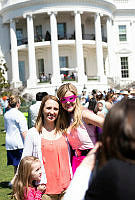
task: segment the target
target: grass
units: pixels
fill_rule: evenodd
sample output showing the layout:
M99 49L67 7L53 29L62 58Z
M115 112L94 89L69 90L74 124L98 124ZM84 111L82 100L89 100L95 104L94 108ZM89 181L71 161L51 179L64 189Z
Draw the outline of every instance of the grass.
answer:
M3 116L0 115L0 200L6 200L11 199L11 194L12 190L8 187L8 184L11 180L14 174L13 167L14 166L7 166L7 159L5 145L5 135L6 135L4 131L4 123Z

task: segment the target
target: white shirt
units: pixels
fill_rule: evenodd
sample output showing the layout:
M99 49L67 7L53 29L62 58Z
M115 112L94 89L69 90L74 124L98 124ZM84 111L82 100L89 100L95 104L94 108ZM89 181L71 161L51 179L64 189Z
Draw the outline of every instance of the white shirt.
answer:
M44 167L42 158L41 143L41 133L40 135L35 127L34 127L30 129L29 128L27 135L25 139L24 149L22 154L22 158L21 159L25 157L26 156L34 156L38 158L39 158L39 159L41 163L42 175L40 184L41 183L47 184L45 183L47 182L46 175Z
M9 150L22 149L24 146L24 139L22 135L22 133L28 130L27 123L27 121L25 117L22 112L21 112L16 108L11 108L10 110L5 113L4 117L4 121L6 133L6 149Z
M37 101L36 103L30 106L29 111L29 128L34 127L38 114L41 103L41 101Z

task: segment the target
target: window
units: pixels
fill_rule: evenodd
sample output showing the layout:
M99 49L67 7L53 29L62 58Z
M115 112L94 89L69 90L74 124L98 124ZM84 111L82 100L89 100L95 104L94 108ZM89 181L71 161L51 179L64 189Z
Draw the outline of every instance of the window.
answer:
M87 66L86 61L86 57L84 57L84 72L86 76L87 74Z
M58 39L64 39L66 36L66 23L59 23L57 24L58 34Z
M123 57L119 58L121 59L121 77L124 78L128 78L129 76L128 63L128 57Z
M84 24L81 24L82 31L82 35L86 34L85 33Z
M25 77L25 62L23 61L19 61L19 77L21 82L22 80L23 84L26 82Z
M43 73L44 75L44 59L38 59L38 67L39 79Z
M43 41L42 40L42 25L38 25L37 27L36 25L36 33L35 38L37 42Z
M126 29L126 25L119 25L119 41L127 41L127 36Z
M17 41L17 45L22 45L23 43L22 39L23 41L23 30L21 29L17 29L16 31Z
M60 57L59 58L61 71L61 74L64 74L68 75L68 69L67 71L68 65L68 57L64 56ZM65 69L64 70L64 68L65 68Z
M68 57L63 57L63 56L59 58L60 62L60 68L68 68Z

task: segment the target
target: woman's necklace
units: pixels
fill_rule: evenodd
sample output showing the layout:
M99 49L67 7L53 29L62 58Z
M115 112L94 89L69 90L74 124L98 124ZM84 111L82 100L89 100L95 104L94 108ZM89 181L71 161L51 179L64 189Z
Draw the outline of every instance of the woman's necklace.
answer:
M61 132L57 132L56 134L56 128L50 131L49 131L44 127L42 130L42 136L44 139L51 140L51 141L59 139L62 135L62 133Z
M42 134L43 138L50 140L55 140L56 136L56 129L50 130L48 127L46 130L45 126L42 130Z

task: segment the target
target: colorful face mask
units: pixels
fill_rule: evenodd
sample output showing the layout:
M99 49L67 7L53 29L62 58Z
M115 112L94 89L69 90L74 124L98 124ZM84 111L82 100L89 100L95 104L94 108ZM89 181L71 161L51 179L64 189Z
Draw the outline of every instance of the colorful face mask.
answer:
M76 100L77 96L75 95L71 95L73 96L63 97L62 97L60 101L61 103L65 103L69 101L70 102L74 102Z

